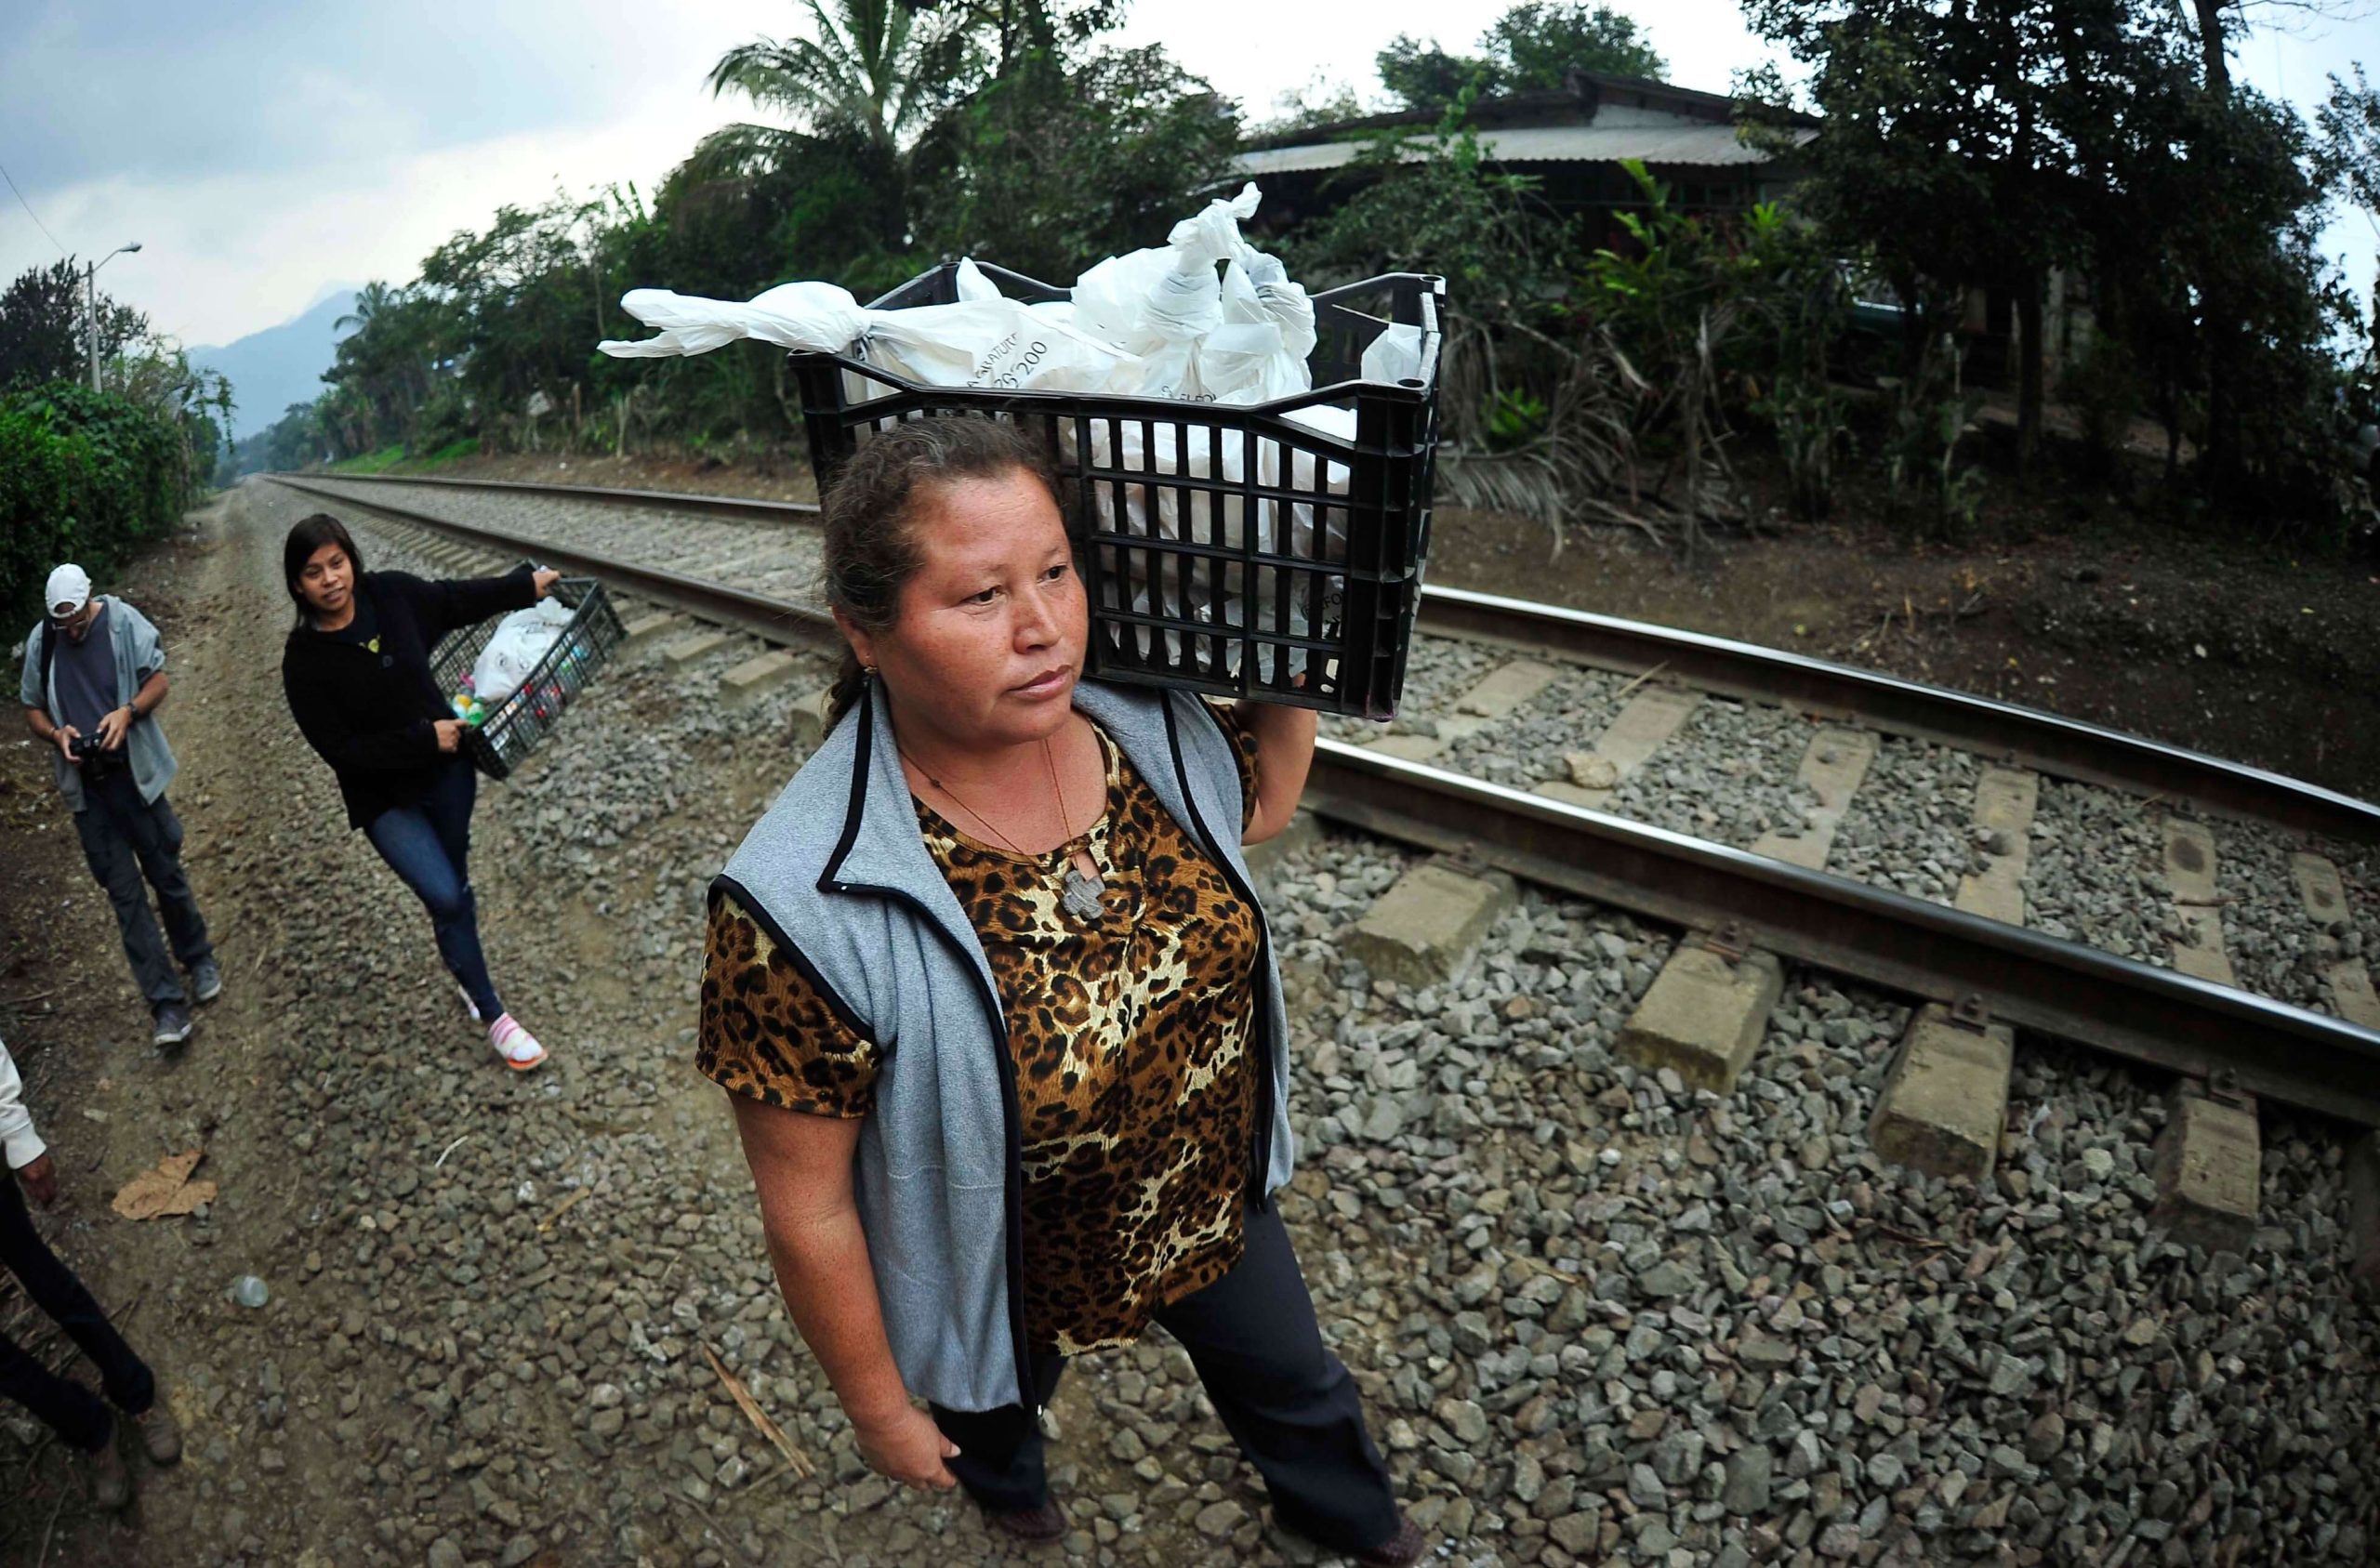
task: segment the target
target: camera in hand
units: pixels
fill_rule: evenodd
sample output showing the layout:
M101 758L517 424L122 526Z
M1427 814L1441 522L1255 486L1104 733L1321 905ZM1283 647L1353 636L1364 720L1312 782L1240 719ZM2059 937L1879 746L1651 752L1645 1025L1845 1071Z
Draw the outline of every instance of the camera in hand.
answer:
M92 775L103 774L124 761L122 752L107 750L99 736L78 733L68 741L68 753L73 763Z

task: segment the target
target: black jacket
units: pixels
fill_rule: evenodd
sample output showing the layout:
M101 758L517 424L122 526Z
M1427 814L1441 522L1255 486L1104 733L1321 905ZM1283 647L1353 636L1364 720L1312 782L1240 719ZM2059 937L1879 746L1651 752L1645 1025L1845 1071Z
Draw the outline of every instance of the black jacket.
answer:
M387 810L414 804L424 796L444 758L438 749L433 722L456 717L430 672L430 653L447 633L495 614L530 606L536 599L532 571L525 565L502 577L432 582L397 572L365 573L359 578L356 592L370 602L377 622L379 652L303 626L290 632L284 651L283 679L288 705L303 734L337 774L351 827L362 828Z

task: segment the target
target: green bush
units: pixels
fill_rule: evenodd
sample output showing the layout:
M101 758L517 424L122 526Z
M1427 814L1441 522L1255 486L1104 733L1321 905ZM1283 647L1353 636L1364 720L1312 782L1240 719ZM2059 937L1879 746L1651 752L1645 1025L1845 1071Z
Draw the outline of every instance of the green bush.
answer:
M0 398L0 630L12 642L39 613L39 586L52 566L71 559L101 578L143 542L170 531L197 489L179 434L170 426L125 400L61 381Z

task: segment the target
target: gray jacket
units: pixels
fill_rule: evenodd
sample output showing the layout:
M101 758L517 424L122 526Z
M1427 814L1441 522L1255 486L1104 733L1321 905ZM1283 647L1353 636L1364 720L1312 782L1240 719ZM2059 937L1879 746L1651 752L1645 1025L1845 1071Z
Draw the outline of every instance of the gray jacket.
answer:
M104 607L103 626L112 639L119 705L127 705L147 678L165 666L165 657L157 630L138 610L114 596L99 596ZM178 764L157 718L153 715L133 721L125 743L134 781L144 803L154 803L177 775ZM63 722L56 693L55 661L46 687L40 677L40 650L46 621L37 624L24 642L20 701L25 707L44 707L54 724ZM73 810L80 812L86 804L80 772L52 747L52 759L57 784Z
M849 1024L880 1047L874 1111L862 1123L853 1184L892 1350L909 1392L953 1409L979 1411L1024 1403L1020 1132L1013 1074L995 978L970 922L920 837L880 685L834 730L744 841L715 885L748 908ZM1103 727L1167 808L1259 912L1262 1015L1252 1041L1273 1089L1251 1152L1251 1201L1263 1201L1289 1179L1293 1157L1287 1109L1286 1012L1270 940L1238 844L1243 797L1231 744L1207 705L1192 696L1082 682L1075 705Z

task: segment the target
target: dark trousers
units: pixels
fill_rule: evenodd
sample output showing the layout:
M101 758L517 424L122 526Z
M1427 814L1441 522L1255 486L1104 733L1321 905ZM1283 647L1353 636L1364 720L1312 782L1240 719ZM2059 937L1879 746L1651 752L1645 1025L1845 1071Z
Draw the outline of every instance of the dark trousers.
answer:
M0 1173L0 1260L18 1277L31 1299L46 1312L99 1369L108 1403L103 1403L78 1381L54 1375L4 1335L0 1335L0 1395L25 1405L72 1447L96 1453L112 1439L114 1422L107 1404L134 1416L146 1412L155 1400L152 1371L127 1346L73 1272L52 1253L34 1228L16 1179Z
M462 986L485 1022L493 1024L503 1010L489 976L476 924L476 905L468 873L470 819L475 802L477 774L469 760L458 758L443 764L430 790L416 805L386 810L364 828L369 842L424 905L431 920L437 948L445 966Z
M75 814L76 828L92 875L107 892L118 924L123 946L136 980L151 1006L188 1000L188 995L150 906L149 890L154 889L172 957L187 968L212 955L211 942L180 862L183 829L164 797L143 803L128 767L119 766L83 779L85 808Z
M1276 1208L1247 1214L1245 1257L1223 1279L1156 1313L1157 1320L1183 1346L1225 1427L1264 1482L1280 1524L1327 1547L1354 1555L1381 1546L1396 1532L1400 1522L1387 1470L1367 1430L1353 1377L1322 1342L1306 1286ZM932 1410L941 1430L963 1451L947 1466L977 1501L998 1512L1033 1509L1048 1498L1042 1441L1035 1413L1018 1405L975 1414L935 1407ZM1052 1351L1033 1357L1035 1402L1045 1404L1057 1386L1064 1359Z

